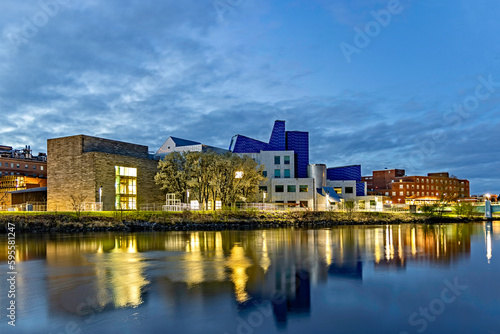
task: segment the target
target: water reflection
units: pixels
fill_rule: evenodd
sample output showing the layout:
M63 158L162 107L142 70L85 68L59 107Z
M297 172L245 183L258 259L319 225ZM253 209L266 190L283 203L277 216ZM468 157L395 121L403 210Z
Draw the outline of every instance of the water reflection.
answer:
M492 241L493 227L493 223L491 222L486 222L485 225L485 236L486 242L485 240L486 246L486 257L488 261L488 264L490 264L490 261L492 257Z
M44 260L46 265L45 279L48 317L63 315L86 316L90 312L103 313L125 308L139 308L147 304L153 292L164 296L163 302L180 306L197 300L199 304L231 289L233 301L239 312L246 312L264 304L269 305L278 324L285 325L290 314L311 314L311 291L314 286L332 280L347 280L362 285L366 268L371 267L376 272L404 272L410 263L446 267L463 259L469 259L471 252L471 237L484 234L487 262L491 262L494 225L499 228L499 222L481 225L463 224L437 225L344 226L318 230L300 230L288 229L242 232L234 231L212 232L178 232L131 234L108 233L104 234L41 236L22 235L18 237L17 261L21 263L33 260ZM7 244L4 239L0 239L0 261L5 264Z

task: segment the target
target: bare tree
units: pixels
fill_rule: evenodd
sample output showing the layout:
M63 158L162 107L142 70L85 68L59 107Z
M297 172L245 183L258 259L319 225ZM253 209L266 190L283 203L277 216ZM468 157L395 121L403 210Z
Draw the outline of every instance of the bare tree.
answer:
M70 195L70 204L75 213L78 219L81 215L81 211L84 210L84 204L86 200L86 196L80 193L81 194L74 194Z

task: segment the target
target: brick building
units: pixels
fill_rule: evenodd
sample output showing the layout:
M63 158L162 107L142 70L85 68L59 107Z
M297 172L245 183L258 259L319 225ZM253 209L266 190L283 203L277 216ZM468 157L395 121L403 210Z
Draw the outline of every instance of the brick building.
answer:
M9 146L0 146L0 177L8 175L18 175L43 178L47 178L47 156L43 153L39 153L38 156L33 156L30 147L26 146L24 150L16 150Z
M103 210L107 211L120 209L131 210L138 208L141 204L164 202L163 194L159 187L155 184L154 177L157 172L157 163L148 152L148 147L134 144L81 135L48 140L48 172L47 199L48 211L65 210L71 210L72 197L84 203L103 203Z
M38 156L33 156L29 146L25 146L25 148L20 150L14 149L10 146L0 145L0 210L4 210L9 206L13 204L10 193L18 191L22 191L36 188L45 187L47 183L47 158L45 153L39 153Z
M468 198L470 194L470 188L469 181L464 179L459 179L454 176L450 176L448 172L432 173L428 173L427 176L406 176L404 169L385 170L373 171L372 176L363 177L363 181L367 182L368 192L369 195L380 195L390 197L393 204L414 203L430 203L445 197L452 200L456 200Z

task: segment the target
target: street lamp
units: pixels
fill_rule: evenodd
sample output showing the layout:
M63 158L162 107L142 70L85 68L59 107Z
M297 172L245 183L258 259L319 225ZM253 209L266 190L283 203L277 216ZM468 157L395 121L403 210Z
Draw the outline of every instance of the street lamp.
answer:
M103 209L102 200L102 187L103 189L102 184L99 189L99 195L100 211L104 210Z

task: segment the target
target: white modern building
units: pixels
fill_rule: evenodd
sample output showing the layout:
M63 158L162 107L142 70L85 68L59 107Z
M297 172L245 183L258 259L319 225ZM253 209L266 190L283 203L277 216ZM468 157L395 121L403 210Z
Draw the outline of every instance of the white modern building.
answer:
M155 155L162 159L170 153L175 152L202 152L213 151L216 153L223 154L230 151L212 146L201 144L203 143L193 141L170 136L158 150Z

